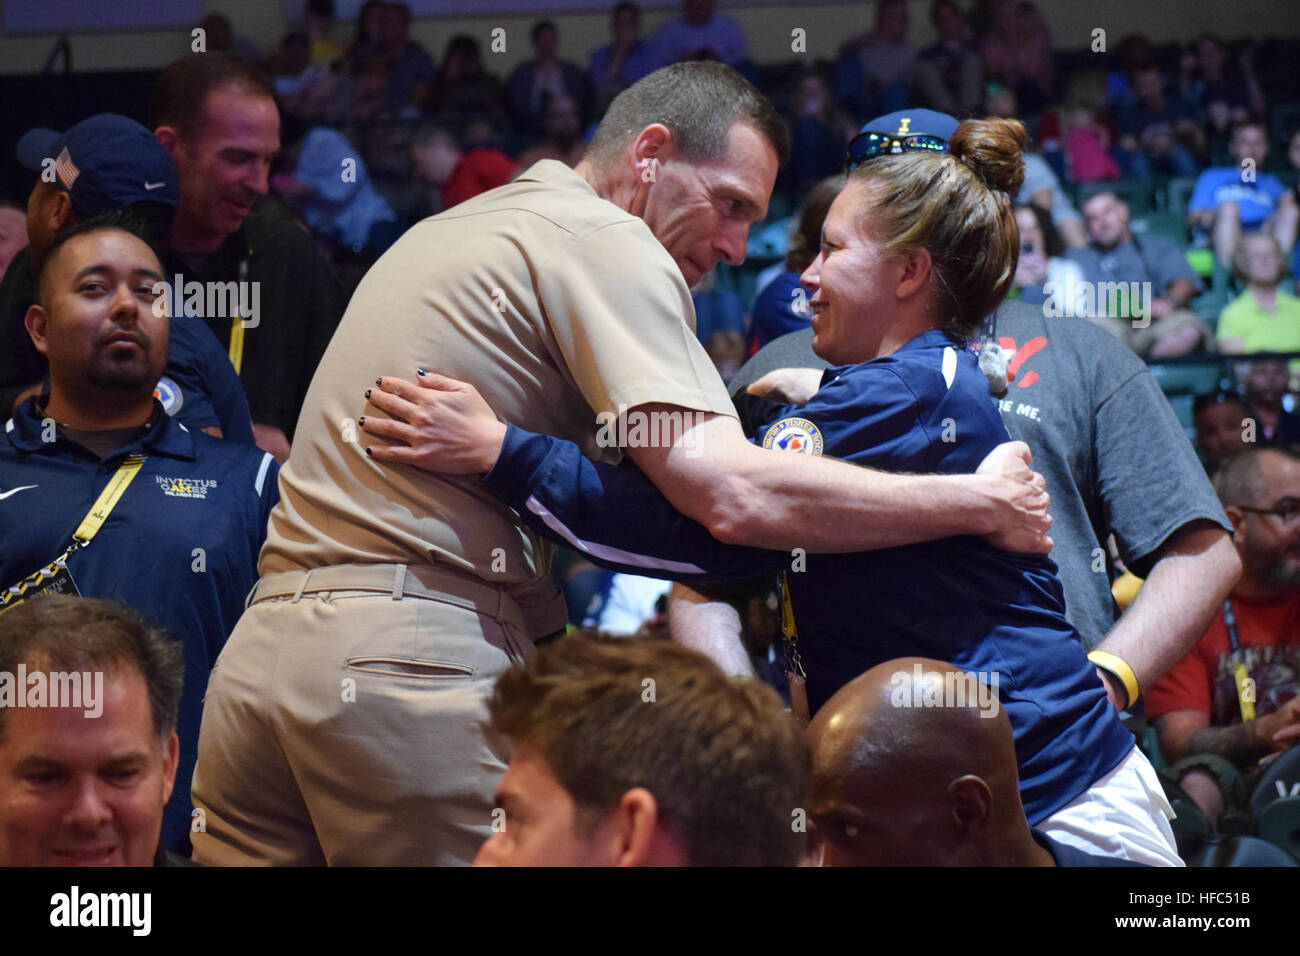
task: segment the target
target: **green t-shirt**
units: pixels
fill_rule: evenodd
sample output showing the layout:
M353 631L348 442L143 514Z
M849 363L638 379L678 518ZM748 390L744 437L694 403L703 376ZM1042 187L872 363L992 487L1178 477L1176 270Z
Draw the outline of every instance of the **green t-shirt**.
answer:
M1263 311L1253 296L1247 291L1227 305L1221 314L1216 334L1219 340L1238 338L1243 341L1245 353L1266 351L1277 352L1300 352L1300 299L1278 290L1274 312Z

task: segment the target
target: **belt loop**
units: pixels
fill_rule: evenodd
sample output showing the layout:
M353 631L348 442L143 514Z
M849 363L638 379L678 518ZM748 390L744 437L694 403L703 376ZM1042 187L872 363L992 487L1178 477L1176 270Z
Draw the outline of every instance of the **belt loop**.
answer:
M309 569L303 576L292 598L292 603L299 603L314 569Z
M395 565L394 581L392 591L392 600L397 601L401 600L404 595L407 565Z

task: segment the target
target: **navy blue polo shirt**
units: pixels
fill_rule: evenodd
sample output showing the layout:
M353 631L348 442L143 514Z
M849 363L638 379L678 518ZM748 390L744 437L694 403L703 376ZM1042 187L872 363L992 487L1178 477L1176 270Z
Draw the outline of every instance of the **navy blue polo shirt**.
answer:
M483 481L544 533L614 569L687 581L786 570L812 712L845 683L879 663L902 656L922 656L950 662L963 670L997 677L998 693L1014 730L1025 814L1035 824L1067 804L1116 767L1133 747L1133 738L1118 719L1065 614L1062 589L1050 559L1001 551L974 535L854 554L806 554L797 566L791 553L721 545L700 525L680 515L636 468L592 464L567 442L533 436L511 426L497 466ZM996 445L1010 440L976 360L941 332L931 330L885 358L825 371L822 387L807 405L776 408L753 440L768 448L827 455L891 472L970 474Z
M168 414L185 424L194 432L213 425L220 426L224 439L252 446L255 442L250 411L240 380L227 354L202 320L174 316L169 323L170 333L166 368L154 393Z
M102 459L41 421L34 398L26 400L6 425L0 451L0 587L8 587L59 556L71 542L73 534L122 461L131 453L145 453L147 460L88 547L76 551L67 566L81 596L119 600L157 622L184 644L185 678L179 716L180 760L175 789L165 812L163 840L170 849L184 844L190 825L189 791L208 675L257 578L256 566L271 509L278 500L277 467L271 456L254 447L214 438L160 414L147 433Z

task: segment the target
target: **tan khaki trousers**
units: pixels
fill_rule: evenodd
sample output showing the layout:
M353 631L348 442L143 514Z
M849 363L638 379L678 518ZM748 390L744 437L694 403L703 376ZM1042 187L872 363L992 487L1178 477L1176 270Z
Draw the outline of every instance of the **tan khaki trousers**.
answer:
M493 793L507 760L485 737L486 702L500 673L532 653L527 621L508 593L458 572L391 565L331 568L268 575L260 580L212 673L207 690L192 797L196 812L192 836L195 860L204 865L453 865L470 863L491 831Z

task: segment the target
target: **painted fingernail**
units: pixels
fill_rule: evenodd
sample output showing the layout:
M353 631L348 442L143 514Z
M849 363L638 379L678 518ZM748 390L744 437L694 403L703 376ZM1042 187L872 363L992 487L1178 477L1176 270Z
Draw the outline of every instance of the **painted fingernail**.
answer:
M364 398L369 399L371 396L372 391L371 389L367 389L364 394Z
M382 386L382 378L377 378L375 382L376 387L377 386Z
M368 457L373 457L371 449L368 445L365 449L365 452Z
M417 368L417 375L422 377L426 375L427 371L422 368Z
M358 419L358 426L360 427L364 427L365 417L363 416Z

